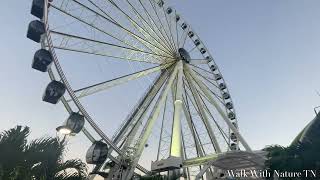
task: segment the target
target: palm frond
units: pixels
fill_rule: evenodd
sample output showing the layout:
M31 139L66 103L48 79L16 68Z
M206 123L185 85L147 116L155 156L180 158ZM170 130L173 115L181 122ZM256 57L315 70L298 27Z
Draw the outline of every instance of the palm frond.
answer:
M70 172L68 173L63 173L56 176L55 175L55 180L85 180L86 178L86 176L79 176L79 174L75 172Z
M61 142L58 138L46 137L48 138L40 138L32 141L26 146L26 150L25 151L27 156L31 158L33 160L35 160L34 164L40 161L52 159L50 160L55 161L59 161L63 154L65 148L65 144Z
M28 145L27 138L30 133L30 129L27 127L17 126L0 134L0 180L5 179L12 180L16 179L31 180L35 179L44 180L60 180L86 179L87 175L87 168L85 163L78 159L70 160L64 162L63 159L67 142L65 138L64 139L49 137L45 137L33 140Z
M32 142L28 144L27 150L26 148L26 153L30 158L30 162L34 164L35 165L31 168L33 172L36 177L41 177L42 174L51 175L49 176L54 176L57 171L56 169L58 164L62 163L62 157L63 159L66 143L67 142L63 139L55 138L49 137L51 138L42 138L31 141Z
M24 150L26 146L27 142L27 137L30 133L30 131L29 127L16 126L16 127L3 132L0 135L0 166L2 166L2 172L3 176L8 176L13 172L15 168L19 166L23 166L25 158L24 154Z
M57 167L57 174L63 174L63 172L72 172L77 171L74 173L78 174L78 177L87 177L87 167L85 163L84 163L79 159L71 159L73 160L68 160L63 163L59 164Z
M16 126L16 127L3 132L0 135L0 144L1 146L10 145L11 147L15 147L21 149L23 149L25 146L27 142L27 138L30 133L30 131L29 127Z

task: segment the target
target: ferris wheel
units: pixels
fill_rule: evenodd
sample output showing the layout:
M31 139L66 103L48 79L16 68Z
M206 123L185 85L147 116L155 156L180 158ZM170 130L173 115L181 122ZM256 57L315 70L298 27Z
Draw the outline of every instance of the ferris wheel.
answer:
M40 19L30 22L27 37L41 44L41 49L35 53L32 65L33 68L42 72L48 72L51 81L47 86L42 100L52 104L62 103L70 115L64 123L56 129L61 133L72 136L81 132L93 143L88 149L86 157L87 163L96 165L92 173L100 175L107 179L130 179L137 178L142 173L149 175L156 174L166 174L171 179L176 179L182 177L189 179L199 178L210 179L215 177L224 178L223 168L216 163L227 164L228 155L241 154L242 159L250 159L244 162L249 167L260 163L253 161L255 155L238 130L237 118L232 99L225 81L213 57L201 39L191 26L176 10L163 0L33 0L31 14ZM141 96L124 119L114 119L119 122L117 130L102 128L96 120L92 109L85 104L90 98L107 93L114 93L126 84L137 85L140 78L149 83L137 92L129 92L124 96ZM77 79L69 70L78 66L83 66L82 62L95 63L100 60L114 62L108 64L107 68L120 75L115 77L111 75L98 82L93 78L86 79L82 75L90 72L89 66L77 74L83 78L76 82L70 79ZM150 147L154 153L153 158L143 151ZM151 168L141 164L141 159L149 160ZM113 131L113 136L107 135L108 131Z

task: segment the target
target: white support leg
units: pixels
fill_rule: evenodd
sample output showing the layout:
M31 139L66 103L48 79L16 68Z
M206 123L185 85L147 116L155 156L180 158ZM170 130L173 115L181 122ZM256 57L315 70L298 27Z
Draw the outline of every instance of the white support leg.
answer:
M176 94L174 102L174 115L172 133L171 140L170 155L173 156L177 157L181 157L182 153L181 152L181 146L182 148L181 141L181 123L182 103L182 85L183 67L182 60L180 60L177 64L178 74L177 79Z
M135 147L135 151L133 163L123 179L130 179L132 176L136 166L144 149L146 143L149 137L154 126L156 120L158 119L162 105L165 104L165 101L171 86L173 82L178 71L178 66L176 65L165 86L161 93L159 98L149 118L141 135L138 142Z

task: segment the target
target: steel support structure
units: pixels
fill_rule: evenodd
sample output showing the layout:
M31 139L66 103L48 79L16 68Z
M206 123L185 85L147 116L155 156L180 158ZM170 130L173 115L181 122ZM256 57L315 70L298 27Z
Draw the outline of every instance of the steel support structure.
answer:
M166 98L174 80L178 72L179 66L176 65L172 73L163 88L161 92L160 96L155 105L141 134L138 141L135 146L134 149L135 151L133 157L134 158L131 165L130 166L123 174L122 179L125 180L129 179L132 177L137 164L144 149L146 143L150 135L155 123L159 116L161 109L161 108L165 103Z

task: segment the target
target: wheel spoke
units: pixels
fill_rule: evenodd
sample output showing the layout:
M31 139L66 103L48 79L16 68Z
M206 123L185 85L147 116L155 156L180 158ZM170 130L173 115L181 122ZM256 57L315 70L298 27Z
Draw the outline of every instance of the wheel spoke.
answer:
M126 0L131 7L135 13L140 22L143 24L144 28L142 30L141 28L137 28L143 35L143 33L146 34L146 33L143 32L147 32L147 34L146 36L150 36L152 37L152 35L150 33L154 34L156 37L153 37L154 38L152 39L157 39L157 42L164 48L168 50L171 54L175 53L165 44L160 42L166 42L157 34L151 25L151 24L148 23L145 19L133 5L127 0ZM147 31L148 28L151 31ZM140 0L139 2L142 4ZM141 29L141 31L139 30Z
M198 109L200 114L199 114L208 132L208 134L216 152L219 153L221 152L221 149L213 132L213 130L208 120L206 113L204 112L202 104L201 104L199 95L198 95L194 86L191 81L189 74L186 74L187 82L186 84L188 84L192 93L192 95L195 101L195 104L197 108Z
M164 5L162 8L164 16L165 14L165 18L169 31L170 37L173 43L175 51L178 52L177 45L176 47L175 41L172 34L171 25L171 21L169 24L168 16L164 9Z
M227 145L228 143L229 145L228 137L227 133L223 131L223 130L216 120L215 119L210 111L203 98L200 95L200 98L204 106L205 110L210 117L213 121L216 126L221 134L223 138ZM197 93L200 94L198 90L197 89Z
M159 23L160 23L161 30L162 28L167 38L170 43L169 43L173 50L175 49L173 44L166 30L165 31L165 27L160 18L157 10L155 6L151 1L152 0L149 0L150 6L151 4L153 11L154 9L154 13L155 13Z
M184 84L184 91L185 98L184 102L183 111L185 115L187 122L189 128L192 134L192 135L195 145L197 153L197 155L201 157L205 155L204 154L201 148L201 144L200 140L197 135L195 131L196 131L192 117L191 113L190 112L189 104L186 90Z
M184 47L187 37L188 32L187 34L188 30L189 32L190 27L188 26L187 30L183 31L183 34L182 32L180 39L182 39L178 42L181 42L181 46L179 43L179 47Z
M203 71L210 74L212 74L214 73L210 71L202 68L191 63L190 65L193 67L194 67Z
M192 74L192 77L196 78L194 79L198 84L198 85L203 92L207 97L209 101L217 110L221 116L224 121L226 122L229 127L236 135L239 139L242 144L245 148L246 150L251 152L252 151L250 147L245 140L226 115L224 111L217 103L208 89L209 89L204 83L200 81L194 73L189 67L190 66L185 66L189 74Z
M136 29L141 30L145 32L151 37L153 37L146 31L134 20L125 12L113 1L111 0L107 0L115 7L123 14L124 14L127 19L133 24ZM155 45L147 40L144 39L136 35L134 36L137 37L142 40L147 44L148 44L161 51L169 55L171 55L170 52L167 51L161 48L156 45ZM161 44L160 42L153 38L156 42Z
M145 12L150 20L149 20L151 25L152 23L156 28L160 34L162 38L162 40L166 42L167 43L167 47L170 48L171 51L174 52L174 48L173 50L172 46L170 46L170 43L166 37L161 30L161 29L155 21L151 15L148 11L145 6L141 1L142 0L138 0L140 4L143 8Z
M120 25L120 23L110 16L107 12L100 8L93 2L91 0L87 0L96 7L104 14L111 19L112 19L115 24L127 32L131 35L136 39L149 48L149 49L156 48L156 50L160 50L170 56L171 52L163 46L161 42L160 42L151 35L150 34L150 33L143 28L135 21L121 9L112 1L110 1L110 3L124 14L129 20L134 27L135 28L145 37L143 38L141 37L124 27L125 26ZM157 44L158 45L155 45L149 42L153 42L154 41L154 39ZM146 38L148 39L143 39ZM158 46L159 45L161 46Z
M194 70L193 70L195 73L208 82L212 85L217 89L220 91L218 86L209 80L208 77L206 77L198 72ZM209 87L208 90L210 90L211 93L223 104L224 104L222 96L217 94L218 93L213 92ZM199 84L195 81L197 85ZM212 78L211 80L213 80ZM193 79L194 81L194 78Z
M61 50L72 52L82 53L86 54L99 56L106 57L114 58L119 59L132 61L143 62L156 64L160 64L159 63L158 61L150 60L150 58L146 55L140 55L139 57L135 57L117 56L111 55L104 51L98 52L95 50L81 50L73 48L67 48L59 46L51 46L56 49Z
M140 50L142 49L138 49L136 45L130 43L125 41L125 40L115 36L115 35L108 32L97 26L97 23L93 22L89 22L79 16L71 14L71 13L59 8L52 4L51 6L55 9L62 13L75 19L91 28L108 36L119 42L128 46L134 49ZM126 29L119 24L101 14L82 4L75 0L71 0L74 2L91 12L104 19L108 22L115 25L126 32L129 35L133 37L140 43L143 45L152 52L156 54L159 54L155 52L157 52L164 51L151 44L146 40L135 34L127 29ZM166 52L165 52L169 57L172 55Z
M176 36L176 40L177 48L181 48L179 46L179 36L178 25L178 21L175 19L175 24ZM177 14L175 9L175 18L177 17Z
M133 48L123 46L103 41L92 39L85 37L78 36L70 34L54 31L49 31L53 34L60 35L58 36L66 37L72 39L76 39L86 41L88 42L100 44L114 47L123 49L124 50L132 52L132 51L137 52L144 54L146 54L158 57L169 59L170 58L171 60L171 57L165 56L160 54L156 54L141 50ZM69 47L67 43L64 43L66 48ZM62 44L61 42L60 45L60 47L64 47L65 46L61 46Z
M229 144L228 140L227 142L227 137L228 137L227 133L222 130L222 129L213 116L205 102L203 98L203 97L207 99L208 100L206 96L196 88L197 89L195 89L200 98L201 101L205 110L209 115L215 124L222 135L226 143ZM187 87L190 89L190 88L188 85ZM222 100L221 103L223 103Z
M167 68L171 66L173 64L172 63L166 64L151 68L137 72L127 75L123 76L110 80L96 84L86 87L73 91L76 93L77 97L77 98L81 98L87 96L103 91L112 87L117 86L124 83L146 76L150 74Z

